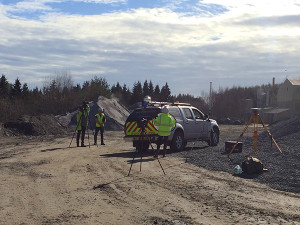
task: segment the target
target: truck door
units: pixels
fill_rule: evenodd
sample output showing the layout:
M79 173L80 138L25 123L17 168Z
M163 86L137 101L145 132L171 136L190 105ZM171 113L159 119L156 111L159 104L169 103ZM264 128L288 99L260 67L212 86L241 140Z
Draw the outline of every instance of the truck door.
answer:
M198 110L196 109L192 109L193 113L195 117L196 122L195 123L194 131L196 136L196 138L201 139L206 139L207 133L208 132L207 129L208 129L207 126L208 125L207 121L204 117L204 114Z
M191 112L190 108L182 108L183 113L185 118L184 121L184 125L183 125L185 130L184 134L186 139L191 139L195 138L195 130L196 120L194 119L192 111Z

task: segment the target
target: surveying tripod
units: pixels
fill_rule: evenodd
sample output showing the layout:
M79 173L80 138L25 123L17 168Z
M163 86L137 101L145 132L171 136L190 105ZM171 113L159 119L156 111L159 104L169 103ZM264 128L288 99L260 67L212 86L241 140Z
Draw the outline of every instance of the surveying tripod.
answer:
M279 151L281 154L282 152L282 151L271 134L270 132L265 125L265 124L262 119L258 113L258 108L252 108L253 113L252 114L248 122L244 128L243 132L242 132L237 141L232 148L229 154L228 155L228 159L232 153L243 136L247 129L249 125L253 122L254 130L254 135L253 133L254 141L254 152L258 151L257 150L257 140L258 132L257 134L258 128L258 123L260 122L263 126L263 127L266 131L268 135Z
M127 176L129 176L131 171L134 160L139 149L140 149L141 158L140 161L140 173L141 171L142 163L144 139L146 139L151 147L153 151L155 151L150 140L150 138L146 132L145 129L147 125L148 121L147 120L143 118L140 122L140 124L138 124L141 129L141 135L140 140L141 138L141 144L140 148L138 148L136 150L133 157L129 171ZM164 174L165 175L166 175L164 170L160 162L158 156L157 158L158 162Z

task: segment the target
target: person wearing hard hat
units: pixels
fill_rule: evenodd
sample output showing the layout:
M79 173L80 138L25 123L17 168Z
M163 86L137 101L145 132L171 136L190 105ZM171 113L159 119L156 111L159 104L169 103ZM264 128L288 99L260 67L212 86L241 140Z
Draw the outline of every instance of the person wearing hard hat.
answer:
M104 135L104 127L106 120L104 113L104 110L100 107L97 114L95 115L96 125L94 137L94 145L97 145L97 136L100 130L101 141L101 145L105 145L104 142L103 133Z
M170 115L169 112L168 108L165 106L163 106L161 110L161 113L153 120L154 122L154 124L157 128L159 137L157 141L157 150L154 156L156 158L158 155L159 150L162 143L164 144L163 151L163 157L165 157L167 145L168 136L172 133L171 132L172 127L174 127L176 122L173 116Z
M77 135L76 139L77 143L77 147L79 147L79 143L80 137L81 135L81 147L86 147L84 144L85 133L87 128L88 128L88 116L90 109L90 108L87 102L83 102L82 106L80 107L76 117L77 117Z

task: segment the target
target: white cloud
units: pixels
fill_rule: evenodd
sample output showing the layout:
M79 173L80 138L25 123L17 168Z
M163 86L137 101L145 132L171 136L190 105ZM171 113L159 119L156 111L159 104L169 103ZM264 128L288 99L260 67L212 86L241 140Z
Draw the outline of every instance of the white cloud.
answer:
M72 1L82 2L91 3L96 3L107 4L120 3L124 3L128 1L126 0L69 0Z
M22 82L28 82L36 84L42 79L58 71L67 70L76 78L75 83L83 81L94 74L101 74L113 83L119 82L131 85L136 81L152 80L154 84L159 82L163 85L168 82L173 93L191 93L198 96L204 90L208 90L209 82L213 81L214 87L223 86L241 85L245 86L270 82L273 76L282 79L287 75L282 74L283 68L288 68L289 73L299 77L299 65L298 61L300 49L300 27L297 18L300 6L293 1L284 1L281 12L279 5L275 4L265 12L262 3L268 1L244 1L244 5L238 1L204 0L206 4L221 4L230 10L219 15L202 17L202 14L190 16L173 12L169 8L141 9L90 16L70 15L54 13L51 8L47 8L46 3L51 1L27 1L10 9L24 9L31 11L35 9L46 10L50 12L43 16L41 21L14 19L4 16L8 6L0 7L1 20L0 25L0 46L0 73L6 74L12 82L18 75Z
M5 6L5 10L10 13L22 12L26 12L43 11L50 11L51 9L50 7L46 5L44 1L38 1L35 0L31 1L21 1L14 5L11 5Z

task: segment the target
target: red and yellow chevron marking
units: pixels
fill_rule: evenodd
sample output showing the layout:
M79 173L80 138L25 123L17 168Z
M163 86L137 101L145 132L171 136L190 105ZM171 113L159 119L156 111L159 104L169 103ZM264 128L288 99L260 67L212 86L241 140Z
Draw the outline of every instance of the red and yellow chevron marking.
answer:
M148 135L149 134L157 134L158 132L154 125L153 126L153 121L151 120L152 121L148 121L147 127L145 129Z
M137 127L137 122L129 122L125 124L125 131L126 135L136 135L140 133L141 131L140 132L140 128ZM139 132L137 132L138 130Z
M125 134L128 135L140 135L141 133L141 128L138 127L137 122L127 122L125 125ZM147 126L145 128L146 134L157 134L157 130L154 126L152 121L148 121Z

